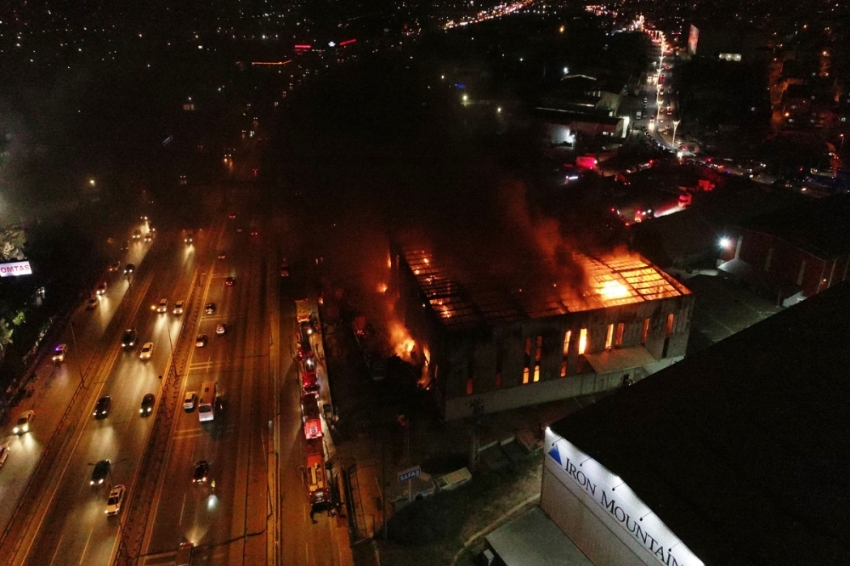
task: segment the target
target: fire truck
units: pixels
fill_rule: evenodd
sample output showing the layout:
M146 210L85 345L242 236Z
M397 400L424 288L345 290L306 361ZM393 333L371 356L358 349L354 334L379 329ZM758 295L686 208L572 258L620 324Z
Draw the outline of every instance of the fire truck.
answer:
M319 438L323 436L323 432L320 411L317 396L311 393L308 393L302 396L301 403L302 419L304 427L305 438L308 440Z
M329 487L325 462L324 446L321 438L307 440L305 449L306 459L306 479L307 493L312 509L320 508L330 503L331 499L331 493Z

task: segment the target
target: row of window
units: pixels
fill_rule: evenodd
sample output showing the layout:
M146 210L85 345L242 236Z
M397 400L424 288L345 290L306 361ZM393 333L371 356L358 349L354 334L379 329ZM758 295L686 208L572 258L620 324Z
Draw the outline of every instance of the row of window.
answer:
M525 339L525 362L523 370L522 384L535 383L540 380L540 367L543 354L543 336L539 335L534 341L531 336ZM625 323L609 324L607 328L605 350L622 347L625 330ZM572 345L572 330L567 330L564 336L562 350L562 358L560 370L560 377L567 377L568 361ZM578 335L577 351L579 358L579 368L583 363L587 345L587 328L581 328ZM640 340L640 344L645 346L649 334L650 326L650 318L643 319ZM497 351L497 357L495 381L495 388L499 389L502 385L502 376L501 357ZM669 338L673 332L675 318L673 314L668 314L665 329L665 337ZM467 377L466 394L471 396L474 392L474 382L472 374Z

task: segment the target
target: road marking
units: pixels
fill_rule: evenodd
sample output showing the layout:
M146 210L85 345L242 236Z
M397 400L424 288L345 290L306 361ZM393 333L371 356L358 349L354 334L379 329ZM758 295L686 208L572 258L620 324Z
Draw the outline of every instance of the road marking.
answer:
M309 546L307 542L305 542L305 550L306 560L305 564L309 564L310 563L309 554Z
M90 532L85 545L83 551L80 556L80 560L78 564L82 565L86 554L94 529L93 527Z
M65 531L64 533L64 529L63 532L57 544L56 549L51 559L50 564L52 566L55 560L56 556L59 551L61 547L61 543L64 537Z
M184 492L180 516L179 520L178 525L183 525L183 520L186 502L186 493Z

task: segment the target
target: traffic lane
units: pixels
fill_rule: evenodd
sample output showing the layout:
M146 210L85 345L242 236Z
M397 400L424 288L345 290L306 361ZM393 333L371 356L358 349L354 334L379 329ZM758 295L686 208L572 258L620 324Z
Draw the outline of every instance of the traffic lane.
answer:
M179 529L196 544L207 545L240 537L245 534L246 477L250 460L243 453L257 454L259 442L250 438L251 430L244 425L252 420L246 413L257 413L249 409L254 389L244 385L246 377L257 373L253 363L252 341L243 338L246 329L256 325L240 324L218 340L210 340L206 348L197 348L192 352L185 390L197 390L204 381L217 381L227 409L217 415L212 423L186 425L186 415L182 415L167 468L169 476L182 472L189 476L197 459L209 459L212 463L212 477L217 482L216 493L181 501L183 524L174 525L175 511L167 508L168 502L178 500L180 488L166 482L159 499L154 531L147 552L167 551L173 543L175 529ZM223 312L248 311L253 292L247 283L254 279L249 273L243 286L228 289L229 295L217 290L211 279L207 301L223 297L219 307ZM205 316L199 322L199 332L213 328L220 320L229 318L228 313L221 316ZM242 545L237 540L226 554L242 556ZM214 523L207 522L214 512L217 519ZM192 517L195 522L189 525L187 517ZM263 465L260 471L264 477L266 471ZM247 399L249 408L243 409Z

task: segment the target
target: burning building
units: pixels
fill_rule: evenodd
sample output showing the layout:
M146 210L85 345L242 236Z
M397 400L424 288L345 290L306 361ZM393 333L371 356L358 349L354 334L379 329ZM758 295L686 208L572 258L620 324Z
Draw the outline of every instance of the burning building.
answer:
M391 284L389 292L395 300L396 311L422 355L429 386L435 391L447 419L466 417L477 407L488 413L606 390L633 383L685 357L694 298L684 286L636 254L621 253L607 257L592 257L572 250L566 259L581 276L557 280L558 269L545 259L529 259L515 269L530 284L517 288L488 270L486 260L461 264L422 244L391 244Z

